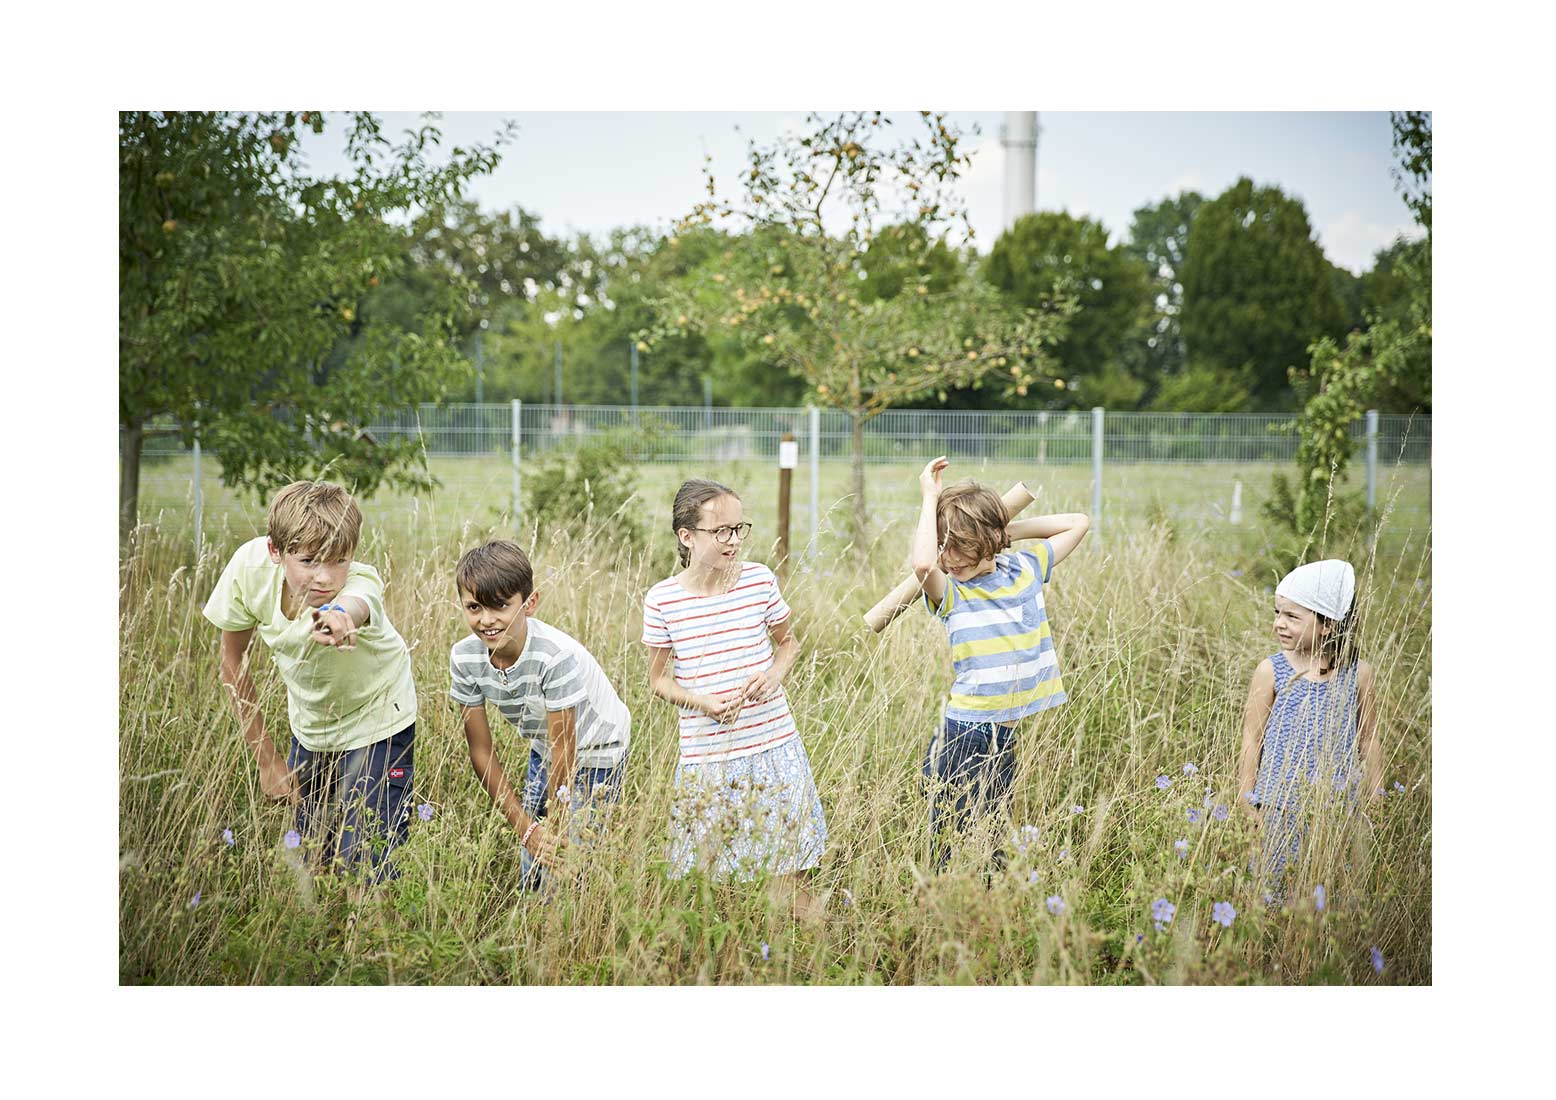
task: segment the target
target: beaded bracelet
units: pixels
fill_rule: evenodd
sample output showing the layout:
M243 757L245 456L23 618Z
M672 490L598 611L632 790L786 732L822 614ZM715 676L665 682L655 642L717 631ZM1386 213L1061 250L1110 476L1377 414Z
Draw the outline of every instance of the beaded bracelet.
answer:
M521 840L521 847L527 848L528 840L540 823L539 818L532 818L531 824L527 828L523 834Z

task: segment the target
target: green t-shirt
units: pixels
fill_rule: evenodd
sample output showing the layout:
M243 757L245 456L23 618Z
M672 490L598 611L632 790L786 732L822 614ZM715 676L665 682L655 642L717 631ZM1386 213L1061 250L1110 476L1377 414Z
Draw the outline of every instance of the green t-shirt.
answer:
M383 583L375 568L352 561L345 584L334 602L346 597L360 598L370 609L370 622L355 635L355 648L348 650L320 645L310 639L312 617L306 607L294 621L283 614L284 569L269 559L266 537L258 537L241 546L224 569L202 613L222 631L255 630L270 649L287 689L291 730L303 747L311 751L344 751L359 748L386 738L410 725L416 718L416 697L408 648L387 617L383 603Z

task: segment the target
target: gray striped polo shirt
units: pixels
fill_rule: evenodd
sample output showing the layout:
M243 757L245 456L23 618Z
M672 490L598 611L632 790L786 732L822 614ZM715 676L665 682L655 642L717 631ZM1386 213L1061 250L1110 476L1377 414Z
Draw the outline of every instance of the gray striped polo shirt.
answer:
M579 767L612 767L624 757L629 745L630 714L592 655L570 635L537 619L528 618L525 646L512 668L496 669L483 640L472 633L455 644L451 651L451 698L461 705L475 707L492 702L549 765L547 712L576 707L577 762Z

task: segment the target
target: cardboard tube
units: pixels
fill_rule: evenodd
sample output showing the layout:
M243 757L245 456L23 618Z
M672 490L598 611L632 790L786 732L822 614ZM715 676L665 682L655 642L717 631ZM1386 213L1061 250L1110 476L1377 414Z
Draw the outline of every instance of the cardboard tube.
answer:
M910 574L864 615L864 622L872 632L880 633L918 598L922 590L916 575ZM1012 520L1033 502L1035 497L1022 482L1018 482L1005 492L1001 498Z

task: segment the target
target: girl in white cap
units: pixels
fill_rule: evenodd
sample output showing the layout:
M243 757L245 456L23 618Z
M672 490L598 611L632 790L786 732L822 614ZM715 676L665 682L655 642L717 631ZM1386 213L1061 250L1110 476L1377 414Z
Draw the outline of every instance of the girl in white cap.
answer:
M1382 762L1376 730L1372 667L1357 657L1355 639L1355 574L1349 562L1331 559L1301 565L1276 585L1274 629L1281 650L1258 664L1252 679L1245 708L1239 770L1239 806L1254 815L1264 831L1264 864L1273 890L1278 894L1284 868L1297 854L1304 831L1303 809L1307 793L1314 783L1327 780L1343 791L1358 779L1358 756L1365 770L1364 789L1375 797L1381 785Z

